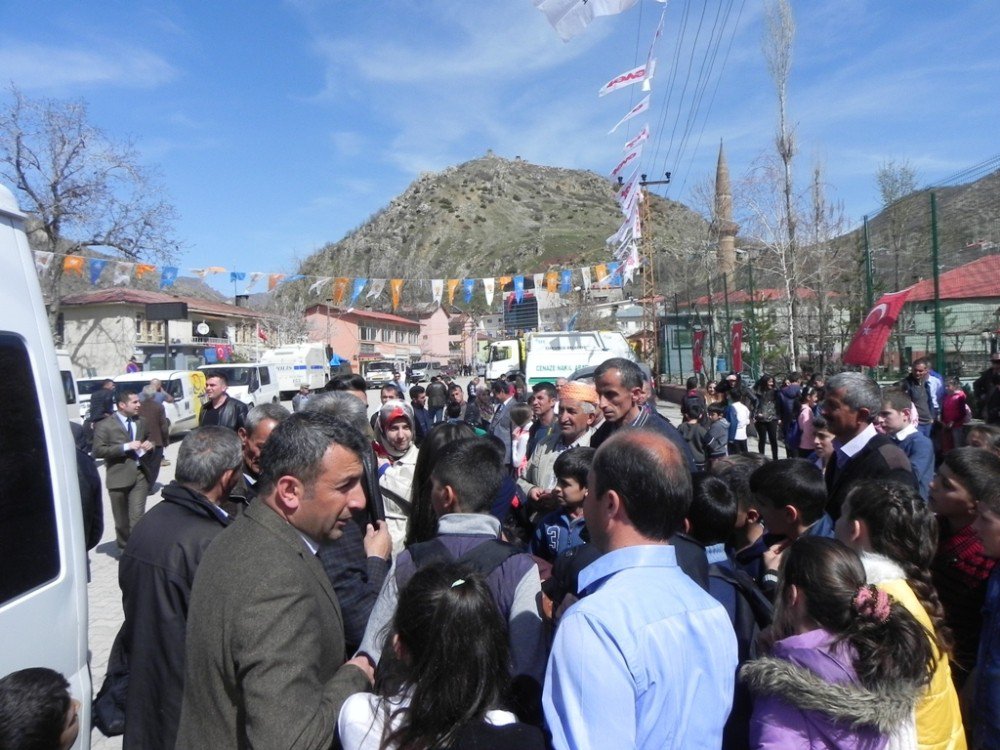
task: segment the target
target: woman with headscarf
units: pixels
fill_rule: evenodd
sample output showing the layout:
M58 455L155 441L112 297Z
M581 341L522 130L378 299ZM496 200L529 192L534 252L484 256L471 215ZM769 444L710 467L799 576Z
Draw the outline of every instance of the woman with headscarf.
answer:
M391 399L381 406L375 426L375 448L380 458L379 483L384 503L386 520L393 543L393 554L398 554L403 548L408 518L412 507L411 498L412 485L418 452L414 439L414 419L411 407L402 401Z

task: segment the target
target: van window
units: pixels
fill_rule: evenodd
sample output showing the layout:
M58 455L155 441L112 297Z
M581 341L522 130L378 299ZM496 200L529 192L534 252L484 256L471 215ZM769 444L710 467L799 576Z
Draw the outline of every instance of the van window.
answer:
M55 578L59 574L60 563L51 475L34 376L24 341L11 333L0 333L0 371L5 373L6 387L0 390L0 423L5 426L0 432L0 579L0 605Z
M268 367L262 367L258 369L260 380L261 385L268 385L271 383L270 372Z
M75 404L77 401L73 375L70 371L60 371L61 380L64 392L66 404Z

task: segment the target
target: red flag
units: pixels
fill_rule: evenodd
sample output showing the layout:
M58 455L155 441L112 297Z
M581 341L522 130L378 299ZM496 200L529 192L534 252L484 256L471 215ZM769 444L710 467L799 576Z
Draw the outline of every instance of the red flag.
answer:
M705 334L705 330L696 330L693 334L692 357L694 373L699 373L703 371L703 343Z
M731 343L732 371L738 373L742 372L743 367L742 354L743 332L743 321L735 321L731 327Z
M884 295L868 313L842 357L843 363L864 366L873 366L877 365L893 327L911 290L910 288L902 291Z
M262 326L258 323L257 330L257 335L261 340L267 342L268 338L265 331Z

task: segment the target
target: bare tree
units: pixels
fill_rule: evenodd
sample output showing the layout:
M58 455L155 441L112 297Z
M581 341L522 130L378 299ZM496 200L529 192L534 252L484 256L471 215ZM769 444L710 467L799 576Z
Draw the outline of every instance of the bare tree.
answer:
M0 112L0 180L16 188L22 209L29 215L30 240L36 249L67 255L78 255L89 249L102 250L127 260L169 260L179 247L171 232L175 213L151 172L139 165L137 153L131 143L116 143L88 122L86 105L83 101L31 100L13 85L9 87L10 105ZM42 281L53 332L59 315L62 265L58 258Z
M883 209L882 213L886 220L889 249L892 254L894 266L893 289L898 291L901 287L900 282L900 261L907 262L907 243L910 225L915 213L916 202L903 200L917 190L917 173L914 167L906 160L889 159L878 166L875 176Z
M789 0L769 0L766 6L766 29L763 41L763 52L769 73L775 86L778 104L778 124L775 143L781 166L781 186L782 202L780 220L774 228L777 242L772 244L774 250L778 252L787 298L789 351L793 364L798 361L798 305L799 269L797 228L798 218L793 179L793 161L796 150L795 135L788 119L788 81L790 75L795 24Z

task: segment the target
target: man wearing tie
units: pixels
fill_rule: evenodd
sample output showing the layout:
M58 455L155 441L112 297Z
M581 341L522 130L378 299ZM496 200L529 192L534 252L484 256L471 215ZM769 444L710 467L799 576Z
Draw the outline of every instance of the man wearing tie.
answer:
M105 459L106 483L113 512L118 548L124 549L132 528L144 513L149 483L141 465L140 459L144 453L155 448L148 438L147 426L139 416L140 401L137 393L121 392L117 398L117 411L109 418L102 420L95 425L93 448L93 457Z

